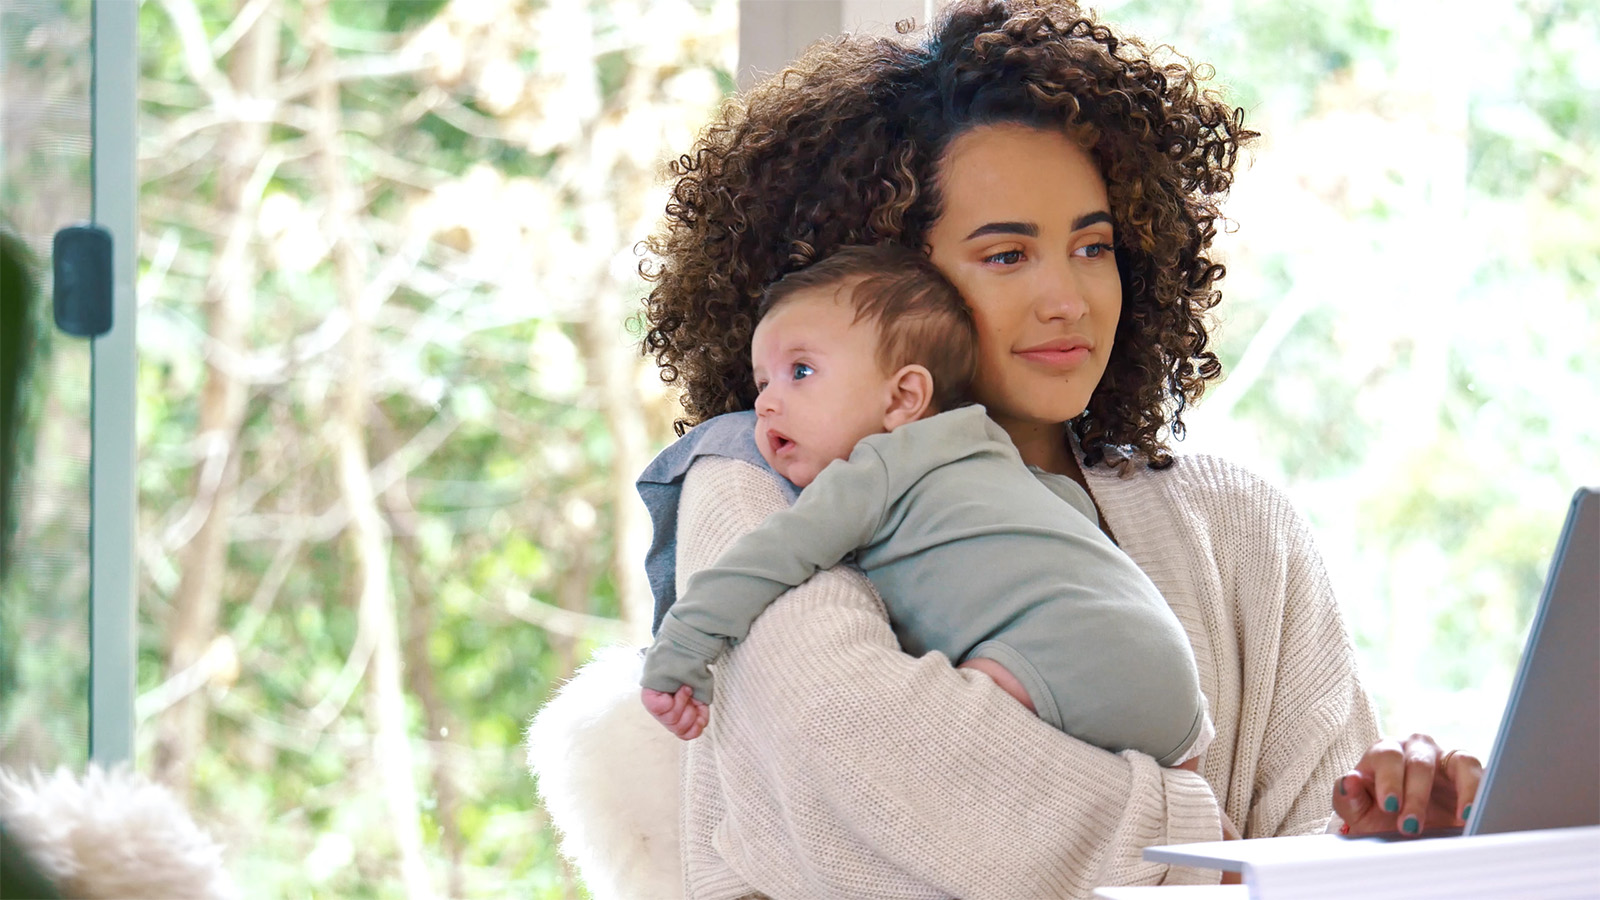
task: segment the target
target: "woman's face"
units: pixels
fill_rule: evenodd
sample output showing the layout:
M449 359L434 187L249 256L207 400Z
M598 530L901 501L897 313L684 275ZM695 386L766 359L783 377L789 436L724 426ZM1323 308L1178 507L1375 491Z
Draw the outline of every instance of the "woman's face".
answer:
M979 363L974 393L993 418L1009 431L1057 425L1082 413L1107 367L1121 308L1121 289L1113 248L1113 230L1105 183L1088 154L1063 134L1007 123L973 129L953 139L938 169L944 210L927 235L931 259L959 289L973 313L979 336Z

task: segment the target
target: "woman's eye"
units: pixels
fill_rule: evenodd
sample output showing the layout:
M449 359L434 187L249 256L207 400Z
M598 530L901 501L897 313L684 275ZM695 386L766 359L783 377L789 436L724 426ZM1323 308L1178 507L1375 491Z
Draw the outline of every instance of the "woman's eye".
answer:
M1022 262L1023 252L1020 250L1009 250L993 254L984 258L984 262L989 263L996 263L1009 266Z
M792 378L797 381L805 378L814 373L814 371L809 365L802 363L797 363L793 365Z
M1114 246L1108 243L1094 243L1081 248L1079 253L1085 257L1091 259L1096 259L1114 253Z

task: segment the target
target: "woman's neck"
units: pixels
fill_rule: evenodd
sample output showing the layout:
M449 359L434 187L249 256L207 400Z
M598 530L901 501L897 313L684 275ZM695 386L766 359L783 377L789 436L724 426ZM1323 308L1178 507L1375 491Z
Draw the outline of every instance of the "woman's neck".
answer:
M1067 424L1043 425L996 420L1011 438L1025 463L1052 473L1069 477L1088 492L1096 507L1098 527L1115 543L1116 537L1093 495L1073 448Z
M1087 484L1072 448L1068 435L1068 428L1065 423L1047 424L1026 423L997 419L997 423L1007 432L1025 463L1055 474L1066 475L1087 489Z

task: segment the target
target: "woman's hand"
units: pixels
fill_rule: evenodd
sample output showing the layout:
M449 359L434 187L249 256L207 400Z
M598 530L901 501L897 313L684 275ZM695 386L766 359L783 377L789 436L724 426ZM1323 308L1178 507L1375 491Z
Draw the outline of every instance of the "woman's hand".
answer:
M1352 771L1338 778L1333 793L1333 809L1346 824L1346 834L1355 835L1394 831L1413 836L1431 827L1461 826L1469 813L1484 771L1481 762L1470 754L1454 750L1443 753L1436 742L1427 735L1415 734L1403 740L1385 739L1372 746Z
M709 709L706 703L693 699L693 689L687 685L681 685L673 695L647 688L641 688L641 699L648 712L683 741L691 740L700 735L708 723Z

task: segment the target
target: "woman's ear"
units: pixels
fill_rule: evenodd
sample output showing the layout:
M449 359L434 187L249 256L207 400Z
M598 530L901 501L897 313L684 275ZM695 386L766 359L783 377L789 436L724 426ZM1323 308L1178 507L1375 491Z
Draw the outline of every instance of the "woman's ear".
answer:
M928 369L920 364L911 364L903 367L892 376L889 382L889 399L884 418L884 429L889 431L922 418L929 409L932 402L933 378Z

